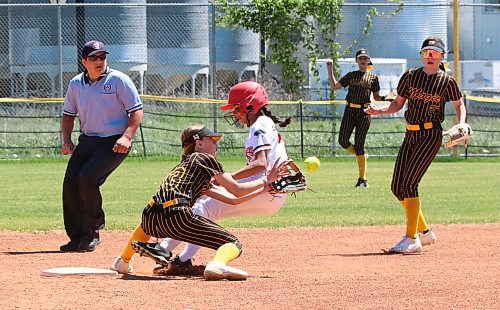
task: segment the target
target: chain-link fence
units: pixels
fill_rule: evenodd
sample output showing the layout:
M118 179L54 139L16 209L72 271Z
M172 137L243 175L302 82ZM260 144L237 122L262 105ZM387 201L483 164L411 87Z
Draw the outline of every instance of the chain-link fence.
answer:
M229 126L223 118L222 111L217 108L220 103L200 99L196 102L189 102L181 98L143 97L145 103L143 122L134 140L133 155L181 155L180 134L183 129L192 124L204 124L222 133L224 137L219 144L219 155L242 155L244 145L248 130L242 127ZM60 119L62 103L51 102L0 103L0 158L21 158L55 156L60 154ZM295 158L311 156L330 157L349 155L338 144L338 136L342 114L337 112L341 104L322 105L311 102L272 102L271 107L273 114L283 117L292 117L292 123L285 128L280 128L289 153ZM490 102L477 101L480 97L466 97L469 113L468 121L474 130L474 135L466 151L462 145L456 149L463 156L500 156L500 99ZM395 156L404 136L406 123L401 114L373 118L366 142L366 149L370 156ZM452 127L454 120L454 107L448 104L443 128ZM440 156L458 155L442 147ZM79 129L77 120L73 140L75 142ZM327 108L331 113L324 113Z
M133 80L143 96L167 96L158 100L146 99L142 132L137 134L135 150L140 154L177 154L179 130L194 122L206 123L227 134L221 147L223 153L243 146L245 128L237 133L222 122L214 104L201 103L203 98L223 99L232 85L239 81L256 79L265 86L272 100L299 99L283 91L280 66L263 61L261 55L270 53L260 35L247 30L226 28L216 21L217 5L206 1L98 0L36 1L0 0L0 38L5 44L0 45L0 98L0 115L1 157L59 154L61 102L70 79L81 71L79 49L87 40L96 39L105 42L110 54L108 60L110 67L126 72ZM421 42L429 35L441 36L450 50L448 61L454 60L454 17L452 4L443 0L427 1L404 1L403 11L391 16L398 5L371 1L349 2L343 6L344 21L336 32L336 39L344 47L354 43L353 50L362 47L369 49L373 60L381 60L374 67L382 67L384 59L396 59L407 68L420 65L419 51ZM476 134L468 151L472 154L500 154L498 125L500 89L500 41L493 29L500 25L500 5L497 0L489 0L484 3L460 3L458 16L461 87L473 98L468 100L469 120ZM340 154L336 140L344 105L303 104L294 103L273 106L282 116L293 116L296 122L284 131L289 150L296 154L329 156ZM397 116L384 118L375 118L367 140L368 151L375 155L395 155L404 131L404 120ZM315 93L329 93L324 82L314 89L311 80L303 82L300 99L316 100ZM373 8L384 16L374 17L368 36L363 35L367 14ZM199 103L173 101L172 97L183 98L200 98ZM447 110L447 126L453 122L453 110ZM303 69L309 71L309 64L304 58ZM44 100L25 100L21 98L48 98Z

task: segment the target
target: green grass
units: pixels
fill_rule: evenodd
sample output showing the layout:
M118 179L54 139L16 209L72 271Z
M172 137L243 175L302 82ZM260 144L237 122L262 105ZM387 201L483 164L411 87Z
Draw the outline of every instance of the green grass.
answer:
M307 174L310 191L298 193L296 197L289 197L284 208L274 217L251 217L222 220L222 225L229 227L294 227L359 226L404 224L404 214L398 202L390 191L390 183L394 164L393 159L370 159L368 172L370 189L357 189L353 187L357 178L357 166L353 158L323 160L320 170L313 174ZM431 166L420 186L420 194L425 215L431 224L500 222L500 204L497 190L500 186L499 158L446 159L438 158ZM0 230L29 231L46 231L63 229L61 198L62 182L66 166L67 158L0 162ZM177 157L157 157L147 159L129 158L109 177L102 190L108 230L130 230L139 223L142 210L166 174L177 162ZM233 158L221 158L227 171L231 171L241 167L244 163Z

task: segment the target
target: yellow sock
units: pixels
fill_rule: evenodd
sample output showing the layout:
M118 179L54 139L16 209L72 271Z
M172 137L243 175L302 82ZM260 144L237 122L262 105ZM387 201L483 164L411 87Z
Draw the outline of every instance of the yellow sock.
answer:
M135 230L129 240L126 246L121 255L121 257L125 262L129 262L135 253L134 249L132 248L131 244L133 241L148 242L151 237L151 236L145 233L142 228L140 224Z
M359 178L364 179L366 179L366 172L367 168L366 159L366 154L361 155L355 157L357 157L358 168L359 170Z
M418 229L419 232L423 232L429 229L429 227L423 215L421 207L419 209Z
M213 262L218 262L222 263L226 265L230 262L235 259L239 256L241 252L240 250L235 244L231 243L227 243L218 248L218 249L213 259Z
M405 198L406 212L407 225L406 232L406 236L413 238L417 238L417 229L419 217L420 205L420 201L419 197L414 197L410 198Z
M354 145L350 145L347 149L346 147L346 150L353 155L356 155L355 148L354 150Z

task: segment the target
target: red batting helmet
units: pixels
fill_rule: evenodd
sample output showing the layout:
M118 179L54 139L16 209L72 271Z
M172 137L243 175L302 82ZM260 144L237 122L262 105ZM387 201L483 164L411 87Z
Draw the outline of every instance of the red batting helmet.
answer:
M247 111L247 115L251 114L255 114L264 106L268 105L268 97L266 92L263 86L256 82L252 81L245 81L247 82L242 82L235 85L230 89L228 103L220 107L223 110L227 110L232 109L236 106L239 105L241 109Z

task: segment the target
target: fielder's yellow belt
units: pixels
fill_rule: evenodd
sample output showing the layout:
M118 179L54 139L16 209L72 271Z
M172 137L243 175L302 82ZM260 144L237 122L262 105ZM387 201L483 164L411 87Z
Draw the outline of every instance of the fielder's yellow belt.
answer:
M161 205L164 209L175 205L182 204L188 204L188 200L184 198L178 198L176 199L170 200L166 202L162 203L156 203L153 198L150 200L149 205L151 207L155 205Z

